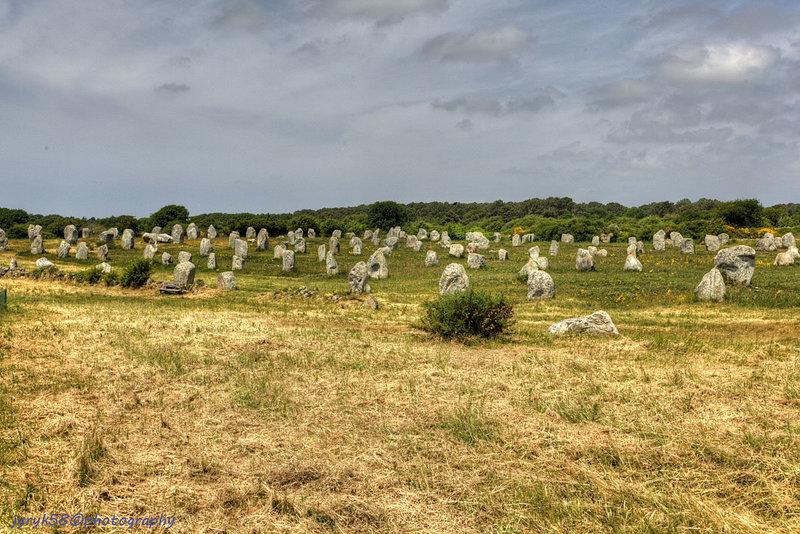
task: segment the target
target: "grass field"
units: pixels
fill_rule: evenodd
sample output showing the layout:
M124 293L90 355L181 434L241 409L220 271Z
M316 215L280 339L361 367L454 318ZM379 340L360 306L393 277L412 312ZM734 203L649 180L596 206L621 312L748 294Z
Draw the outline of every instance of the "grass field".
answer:
M445 249L428 242L418 254L402 245L389 260L390 278L369 282L381 309L365 310L362 298L348 296L347 272L375 250L367 241L362 257L351 256L344 238L338 276L328 277L315 249L325 239L312 239L295 272L284 275L271 253L252 250L235 292L219 292L195 241L158 251L191 250L203 288L183 296L63 282L0 278L0 289L8 289L9 309L0 313L0 531L10 527L14 516L53 513L176 517L173 532L266 532L799 532L800 518L800 266L772 267L775 253L759 253L751 287L729 291L725 304L696 303L692 290L713 264L713 253L645 252L642 273L622 272L626 245L608 244L609 257L596 259L596 272L575 272L574 257L579 244L561 244L561 255L549 258L556 299L526 303L526 287L515 274L527 259L527 248L493 243L484 270L468 272L473 287L507 295L515 305L516 324L507 338L466 343L442 342L415 328L423 302L438 295L438 279L449 260ZM543 333L552 322L602 309L610 313L621 334L618 338L550 337ZM2 266L16 253L21 268L34 268L27 240L14 240L0 256ZM140 240L134 252L112 247L108 260L117 269L143 254ZM48 256L62 271L78 271L100 263ZM231 253L224 238L213 242L222 271L230 269ZM440 266L426 269L422 263L427 249L437 250ZM156 264L154 279L170 280L173 267ZM510 251L508 263L496 260L500 246ZM317 290L317 297L297 294L301 285ZM61 240L44 243L51 253ZM537 243L545 256L549 243Z

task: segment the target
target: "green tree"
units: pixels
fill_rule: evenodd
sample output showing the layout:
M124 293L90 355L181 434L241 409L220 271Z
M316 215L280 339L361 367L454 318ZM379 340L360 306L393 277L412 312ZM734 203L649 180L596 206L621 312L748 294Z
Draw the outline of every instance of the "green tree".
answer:
M401 226L409 221L410 216L406 207L393 201L384 201L372 204L368 213L367 220L369 227L387 230L394 226Z
M723 204L719 209L718 214L727 224L738 228L759 226L762 222L763 218L763 207L757 199L741 199Z
M167 224L173 221L183 224L188 220L189 212L186 207L178 205L168 205L163 207L151 215L150 219L152 226L157 226L166 227Z

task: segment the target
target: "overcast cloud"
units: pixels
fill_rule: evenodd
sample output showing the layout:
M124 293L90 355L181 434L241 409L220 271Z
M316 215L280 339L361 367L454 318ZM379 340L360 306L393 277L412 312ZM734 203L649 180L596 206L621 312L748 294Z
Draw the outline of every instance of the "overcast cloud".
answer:
M800 4L795 1L665 1L405 0L106 0L102 2L39 0L0 0L0 205L41 213L96 216L119 214L147 215L167 203L185 204L192 212L280 212L392 200L494 201L552 196L636 204L665 199L758 197L766 204L800 200Z

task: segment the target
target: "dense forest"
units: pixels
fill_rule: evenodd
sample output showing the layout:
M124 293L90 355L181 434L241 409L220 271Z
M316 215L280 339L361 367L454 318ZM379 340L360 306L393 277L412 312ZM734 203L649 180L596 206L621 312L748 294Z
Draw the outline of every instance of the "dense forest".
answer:
M217 213L191 215L186 207L171 204L144 218L124 215L101 218L77 218L54 215L31 214L19 209L0 208L0 228L5 230L10 238L26 238L28 224L42 225L46 237L59 237L68 223L100 230L113 227L120 229L130 228L139 233L146 232L156 225L168 229L174 224L194 222L203 230L212 224L221 232L239 231L243 233L248 226L267 229L271 235L278 235L295 228L313 228L324 237L336 229L361 233L364 229L400 225L410 234L420 227L448 231L452 238L463 238L467 231L499 232L509 235L515 232L533 232L540 241L556 238L562 233L571 233L580 241L602 233L614 233L614 240L625 240L631 235L647 238L660 229L678 231L685 236L701 239L707 234L729 233L732 237L754 237L766 231L800 231L800 204L790 203L765 207L756 199L721 201L703 198L693 202L687 199L676 202L663 201L632 207L613 202L605 204L599 202L577 203L567 197L534 198L517 202L464 203L424 202L401 204L389 201L350 207L303 210L285 214Z

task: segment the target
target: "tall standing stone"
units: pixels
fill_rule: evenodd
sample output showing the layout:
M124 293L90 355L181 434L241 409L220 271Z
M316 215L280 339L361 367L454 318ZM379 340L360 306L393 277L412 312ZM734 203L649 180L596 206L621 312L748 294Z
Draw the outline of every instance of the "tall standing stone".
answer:
M256 239L257 248L260 250L268 250L269 246L269 233L265 228L261 228L258 233Z
M466 290L469 285L469 280L466 271L462 265L455 263L450 263L444 270L439 282L439 291L442 296Z
M243 270L244 268L245 263L245 259L235 254L232 257L232 270L234 271L239 270Z
M89 239L91 236L91 229L87 227L83 227L85 228L82 228L82 238L85 239Z
M187 226L186 233L186 237L191 240L195 240L199 238L199 234L200 234L198 226L193 222Z
M108 258L108 246L104 244L100 245L97 249L97 258L102 261L106 261Z
M723 276L720 270L716 268L712 268L709 272L704 275L701 281L695 290L698 300L705 301L723 302L725 294L725 286Z
M210 239L215 239L217 236L217 231L213 225L210 225L207 230L207 237Z
M714 235L705 235L704 242L706 250L714 252L718 251L720 247L720 242L718 237Z
M173 275L174 277L174 281L181 286L185 286L194 284L195 274L196 268L194 264L190 262L183 262L176 265Z
M254 227L247 227L246 230L246 239L255 239L256 237L256 231Z
M369 278L367 266L365 262L358 262L351 270L348 276L348 285L349 283L351 293L357 294L368 293L370 292L370 287L368 283Z
M247 241L240 239L236 239L234 242L234 254L245 260L248 256L248 245Z
M134 236L134 232L130 229L125 229L122 234L121 245L124 250L133 250L135 243Z
M287 244L290 245L294 245L296 237L295 236L295 232L293 231L288 231L287 234Z
M184 243L185 235L183 227L179 224L175 224L172 228L171 233L172 238L172 242L176 244L180 244Z
M78 238L78 233L77 229L74 225L70 224L64 228L64 240L70 245L76 245Z
M76 259L84 260L88 259L88 247L85 242L79 242L76 248Z
M302 237L296 237L294 247L294 251L297 253L306 253L306 242L304 238Z
M216 270L217 268L216 254L214 252L212 252L208 254L207 268L211 270Z
M665 248L665 244L666 234L663 229L656 232L653 236L653 246L654 250L659 251L663 251Z
M240 238L240 235L238 231L232 231L228 236L229 247L234 250L236 240Z
M388 264L384 255L381 250L377 250L370 257L367 263L368 271L370 278L383 279L388 278Z
M213 244L210 238L205 237L201 239L200 248L200 256L207 256L214 251Z
M59 258L67 258L71 249L70 243L64 239L57 249L56 253Z
M7 247L8 243L8 239L5 231L1 229L0 230L0 250L5 250Z
M155 257L156 252L157 254L157 246L154 244L150 244L150 243L146 245L144 249L143 254L144 259L146 259L153 260Z
M31 244L30 249L31 254L44 254L44 249L43 244L42 237L39 233L39 235L35 235L33 239Z
M553 298L555 295L555 289L553 279L548 273L538 270L528 273L527 286L527 300L536 300Z
M329 251L326 256L326 271L327 275L334 275L338 274L338 265L336 261L335 256Z
M295 252L291 250L284 250L282 257L282 271L293 271L295 267Z
M326 260L326 246L325 244L321 244L318 248L318 261L322 262Z
M340 252L340 245L339 238L335 236L332 236L329 240L329 250L334 254L339 254Z
M278 259L282 260L283 256L283 252L286 250L285 246L281 245L276 245L273 249L273 259Z
M552 240L550 246L549 252L550 256L558 256L559 254L560 249L560 245L558 241Z

